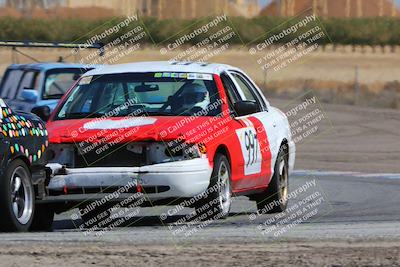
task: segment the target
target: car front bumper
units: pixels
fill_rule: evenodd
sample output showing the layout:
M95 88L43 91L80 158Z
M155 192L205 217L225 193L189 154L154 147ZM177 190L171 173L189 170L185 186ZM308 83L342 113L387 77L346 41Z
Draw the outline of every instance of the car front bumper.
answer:
M157 200L173 198L190 198L202 193L208 188L212 171L212 167L207 158L200 158L188 160L164 163L138 167L106 167L64 168L58 164L48 164L47 166L52 169L52 177L47 188L51 194L43 200L52 201L84 201L88 199L99 199L103 197L114 188L119 188L134 184L134 188L130 188L126 191L120 194L119 198L122 199L130 195L139 191L139 187L149 200Z

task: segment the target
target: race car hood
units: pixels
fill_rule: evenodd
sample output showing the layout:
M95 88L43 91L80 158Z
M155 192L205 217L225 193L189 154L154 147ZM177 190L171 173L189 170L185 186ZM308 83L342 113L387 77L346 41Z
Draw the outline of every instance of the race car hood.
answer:
M160 141L180 139L184 140L196 138L197 135L222 119L218 117L161 116L153 117L125 117L119 118L62 120L47 122L47 129L49 133L49 139L50 143L68 143L87 142L91 143L100 142L117 142L122 143L126 142L149 141ZM202 125L204 129L199 129L198 125Z

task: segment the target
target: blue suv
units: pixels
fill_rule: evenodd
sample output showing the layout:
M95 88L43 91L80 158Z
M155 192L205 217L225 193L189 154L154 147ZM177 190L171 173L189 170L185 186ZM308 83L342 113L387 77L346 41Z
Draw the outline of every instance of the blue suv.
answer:
M6 70L0 85L0 97L14 110L29 112L38 107L42 108L47 106L49 112L53 110L61 98L64 94L82 74L92 69L83 64L61 63L34 63L32 64L14 64L9 66Z

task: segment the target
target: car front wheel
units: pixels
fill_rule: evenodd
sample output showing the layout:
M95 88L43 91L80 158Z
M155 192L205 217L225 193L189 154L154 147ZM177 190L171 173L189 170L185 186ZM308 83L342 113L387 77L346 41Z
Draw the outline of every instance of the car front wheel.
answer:
M207 190L203 195L203 197L199 203L196 207L196 212L201 220L210 220L222 219L226 218L229 214L230 209L232 200L231 185L231 173L230 164L226 156L222 154L216 154L214 161L214 166L210 181L210 184Z
M35 206L35 195L30 172L26 164L21 160L17 159L10 163L4 174L0 179L0 209L2 212L2 217L0 221L0 230L10 232L23 232L28 231L32 223Z

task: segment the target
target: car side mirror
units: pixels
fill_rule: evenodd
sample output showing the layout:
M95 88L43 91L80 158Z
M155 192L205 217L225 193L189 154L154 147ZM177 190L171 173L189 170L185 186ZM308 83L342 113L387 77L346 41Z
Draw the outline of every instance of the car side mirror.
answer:
M31 111L31 112L39 117L45 122L49 119L51 112L50 108L47 106L37 106L39 107L34 107Z
M255 113L259 111L259 108L257 103L253 101L239 101L234 104L234 109L238 116L245 116L250 114Z
M38 98L38 94L37 90L26 88L25 90L24 88L21 94L21 98L26 101L31 102L36 102Z

